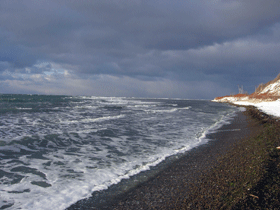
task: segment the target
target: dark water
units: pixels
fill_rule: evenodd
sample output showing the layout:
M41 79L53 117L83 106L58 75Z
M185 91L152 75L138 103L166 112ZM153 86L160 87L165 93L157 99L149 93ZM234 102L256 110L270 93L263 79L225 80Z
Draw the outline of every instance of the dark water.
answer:
M229 122L238 108L203 100L149 99L106 97L80 97L29 95L0 95L0 208L13 209L17 208L28 209L65 209L77 201L88 197L94 192L106 189L124 179L128 179L132 176L159 164L168 157L185 152L196 146L207 142L206 133L213 132L222 125Z

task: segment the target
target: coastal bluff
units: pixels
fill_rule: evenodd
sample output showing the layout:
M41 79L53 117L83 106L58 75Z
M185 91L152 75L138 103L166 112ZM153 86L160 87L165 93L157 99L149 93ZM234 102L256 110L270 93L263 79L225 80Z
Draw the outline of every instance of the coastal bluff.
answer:
M280 99L280 73L276 78L271 81L270 81L265 84L260 84L256 89L254 93L250 94L245 94L241 93L234 95L229 95L220 97L216 97L213 101L218 102L226 102L235 104L239 105L247 105L244 103L250 103L249 105L251 105L251 103L255 104L262 102L269 102L276 101Z
M240 94L218 97L211 101L214 101L212 102L229 103L234 105L245 106L253 106L260 110L268 115L270 115L277 118L280 118L280 73L276 78L269 82L265 84L260 84L256 89L254 93L250 94L244 94L238 93Z

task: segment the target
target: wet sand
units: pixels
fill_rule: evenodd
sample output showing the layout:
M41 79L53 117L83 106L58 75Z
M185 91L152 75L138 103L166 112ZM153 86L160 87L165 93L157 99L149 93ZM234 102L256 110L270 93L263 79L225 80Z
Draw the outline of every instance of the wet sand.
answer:
M232 123L221 127L217 132L206 136L211 140L207 143L191 150L179 159L160 172L155 176L133 188L127 192L116 196L102 203L102 205L97 205L89 199L72 205L69 209L175 209L179 207L190 194L190 184L196 181L199 176L206 174L214 166L218 164L217 159L227 153L234 145L243 139L256 134L260 127L257 123L252 123L251 117L245 115L241 112L238 112Z

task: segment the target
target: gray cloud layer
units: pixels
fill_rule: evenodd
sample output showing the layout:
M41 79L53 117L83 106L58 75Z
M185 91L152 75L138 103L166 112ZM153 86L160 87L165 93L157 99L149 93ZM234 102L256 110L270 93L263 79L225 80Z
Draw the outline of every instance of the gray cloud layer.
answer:
M255 86L276 76L279 72L280 58L280 0L201 0L194 1L140 0L109 0L97 1L84 0L80 1L70 0L24 1L0 0L0 93L29 93L91 95L122 96L199 98L210 98L220 95L236 92L238 84L243 84L245 89L252 93Z

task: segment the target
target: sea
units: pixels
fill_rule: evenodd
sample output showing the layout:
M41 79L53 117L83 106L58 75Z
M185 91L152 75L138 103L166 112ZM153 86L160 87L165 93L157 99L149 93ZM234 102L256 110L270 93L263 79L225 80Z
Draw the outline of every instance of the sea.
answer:
M131 181L133 177L144 173L143 178L154 174L148 172L167 161L172 162L192 149L208 142L207 134L212 133L225 124L229 124L239 109L229 105L212 102L208 100L161 99L143 98L109 97L79 96L29 95L1 94L0 99L0 209L57 209L65 209L80 200L87 199L107 190L122 183L119 193L126 191L147 179L141 178ZM105 197L110 195L104 193Z

